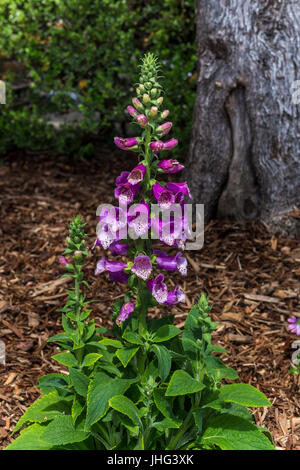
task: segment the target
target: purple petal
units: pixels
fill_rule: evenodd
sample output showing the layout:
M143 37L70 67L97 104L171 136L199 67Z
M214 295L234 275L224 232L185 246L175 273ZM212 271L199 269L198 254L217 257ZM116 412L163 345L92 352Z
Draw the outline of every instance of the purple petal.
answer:
M134 259L134 263L131 269L132 272L145 281L148 279L152 271L152 264L150 259L147 255L140 254Z

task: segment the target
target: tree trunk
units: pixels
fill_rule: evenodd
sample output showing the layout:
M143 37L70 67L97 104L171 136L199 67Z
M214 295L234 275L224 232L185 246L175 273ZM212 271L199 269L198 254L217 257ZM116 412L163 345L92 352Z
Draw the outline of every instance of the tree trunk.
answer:
M287 234L300 234L300 218L296 208L300 209L300 104L296 103L297 94L294 81L300 80L300 0L196 0L197 45L198 49L198 84L191 143L185 171L195 202L205 204L206 221L215 216L229 216L244 222L258 218L264 221L274 231L279 230Z

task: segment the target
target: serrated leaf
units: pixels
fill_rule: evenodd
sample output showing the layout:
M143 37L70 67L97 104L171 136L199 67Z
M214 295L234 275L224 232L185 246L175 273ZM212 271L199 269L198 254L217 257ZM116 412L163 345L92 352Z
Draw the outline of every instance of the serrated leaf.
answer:
M222 386L219 391L218 400L226 402L231 402L239 404L248 407L272 406L272 405L265 395L254 387L248 384L233 384Z
M82 412L84 408L84 404L80 402L78 396L74 396L71 412L73 424L75 425L77 419L80 415Z
M59 353L51 357L61 364L66 366L69 367L76 367L78 364L77 360L73 354L71 353L66 353L62 352L64 353Z
M130 418L134 424L140 426L142 429L142 423L139 416L138 411L138 410L132 401L128 398L122 395L116 395L109 400L109 406L110 406L117 411L123 414L124 414Z
M30 406L19 420L14 428L13 433L17 431L22 427L28 422L34 422L41 423L55 418L63 413L68 411L68 403L72 400L73 396L65 397L61 397L56 390L48 394L43 396L38 399Z
M219 383L223 378L226 378L230 380L235 380L239 378L238 374L237 373L234 369L230 367L225 365L220 358L212 356L206 356L204 359L204 363L206 367L206 373L211 377L217 382Z
M43 439L43 433L45 428L46 427L36 423L21 431L20 436L8 445L4 450L47 450L51 449L52 445Z
M117 340L112 339L104 337L103 339L98 342L101 344L107 346L111 346L115 348L123 348L123 346L121 342Z
M182 422L183 421L177 418L176 418L173 412L170 401L168 400L164 397L164 393L162 390L156 389L155 389L153 393L154 401L156 406L163 416L169 420L169 428L177 428L181 426Z
M139 349L139 347L132 347L128 348L119 349L116 351L116 355L121 362L124 367L126 367L137 352Z
M130 343L138 345L144 345L144 343L140 337L136 334L130 331L125 331L122 337L124 339Z
M96 363L102 356L102 354L94 353L88 353L84 358L82 365L82 367L88 367Z
M87 432L82 430L76 429L74 425L72 420L72 416L67 415L65 416L61 416L52 421L49 425L45 427L42 437L45 441L50 443L54 446L64 445L67 444L84 441L91 435Z
M87 398L87 406L86 429L87 430L95 423L105 415L109 407L108 402L113 396L122 394L129 388L131 384L136 382L138 379L128 379L112 378L104 373L100 372L95 374L94 380L90 381Z
M252 423L239 417L228 414L223 414L209 419L207 426L202 436L201 440L203 444L212 444L217 446L223 450L274 450L274 447L266 436Z
M75 391L82 397L86 397L88 391L89 379L84 373L76 369L70 367L69 370L70 378L71 382L74 387Z
M69 384L69 376L59 373L51 373L39 378L38 381L38 387L44 395L48 394L53 391L58 390L67 390L67 388Z
M176 370L173 374L171 378L166 392L166 396L173 396L184 395L198 392L204 389L205 385L192 378L188 373L182 370Z
M165 346L161 345L153 345L151 349L153 350L156 356L158 364L158 374L162 381L163 382L165 381L169 374L171 369L171 366L172 362L170 352Z
M183 332L182 331L176 327L172 325L162 325L152 336L152 341L156 343L158 342L162 342L167 341L176 336Z

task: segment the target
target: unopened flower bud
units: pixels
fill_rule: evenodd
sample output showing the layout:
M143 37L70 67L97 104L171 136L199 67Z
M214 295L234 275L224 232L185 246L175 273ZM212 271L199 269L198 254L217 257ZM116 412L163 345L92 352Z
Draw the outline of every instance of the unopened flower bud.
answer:
M151 96L151 97L155 98L157 93L157 89L156 88L152 88L150 92Z
M132 97L132 102L135 108L140 111L144 109L142 104L138 98L134 97L133 99Z
M163 119L167 118L169 114L169 110L165 109L167 110L162 111L161 116L162 120Z
M145 88L143 84L139 84L139 88L141 93L145 90Z
M148 123L148 121L147 117L143 114L138 114L140 115L136 116L136 120L138 124L142 127L146 127Z
M167 135L172 127L172 122L165 122L156 129L156 130L160 136L164 136Z
M150 109L149 113L151 117L155 117L157 115L158 111L158 107L156 106L152 106Z
M78 250L77 249L74 253L74 257L77 259L81 259L82 253L82 251Z
M59 256L59 260L60 264L63 264L61 265L66 266L70 264L68 260L63 256Z
M163 97L162 96L158 98L157 101L158 105L161 105L163 102Z
M149 103L150 99L150 98L149 94L145 93L144 95L143 93L143 103L145 103L145 104Z
M127 110L130 115L130 116L134 117L138 115L139 114L136 109L132 106L128 106L127 109Z

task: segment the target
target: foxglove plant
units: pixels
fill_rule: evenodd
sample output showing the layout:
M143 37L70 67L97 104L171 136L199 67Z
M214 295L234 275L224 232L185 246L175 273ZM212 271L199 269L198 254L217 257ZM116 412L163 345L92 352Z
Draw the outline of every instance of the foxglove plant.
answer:
M114 324L112 330L96 329L94 320L87 321L90 314L84 296L83 263L88 253L85 249L83 225L79 217L71 223L67 249L60 261L74 281L74 287L62 312L63 333L50 338L62 350L53 358L68 368L68 374L49 374L38 381L43 395L29 408L16 425L15 432L23 428L19 437L9 445L7 449L69 449L130 450L273 449L272 440L267 430L255 425L248 407L270 406L268 399L259 391L247 384L221 384L222 380L237 380L238 374L214 355L226 353L224 349L211 343L211 333L217 326L209 316L211 307L203 294L187 316L183 331L173 325L174 317L167 313L160 319L150 318L149 307L160 306L168 313L168 307L185 301L185 294L179 285L169 289L166 272L176 272L185 277L187 273L187 261L181 251L169 255L164 248L183 249L189 233L185 216L180 213L166 220L150 213L150 207L156 202L163 210L183 207L185 198L192 198L186 182L174 183L157 180L160 175L177 173L184 167L176 160L159 158L177 145L177 139L161 140L172 128L171 122L162 123L170 115L168 110L160 111L163 100L163 90L159 81L157 60L149 53L143 59L137 93L127 110L133 121L142 131L141 135L130 139L115 137L115 143L120 149L139 152L139 163L130 171L124 171L116 180L115 197L119 200L120 207L103 207L100 212L95 245L110 251L111 256L120 256L119 261L103 255L96 263L95 276L108 275L111 281L127 284L128 290L124 298L119 298L112 308ZM161 249L153 248L150 231L155 233L161 244Z

